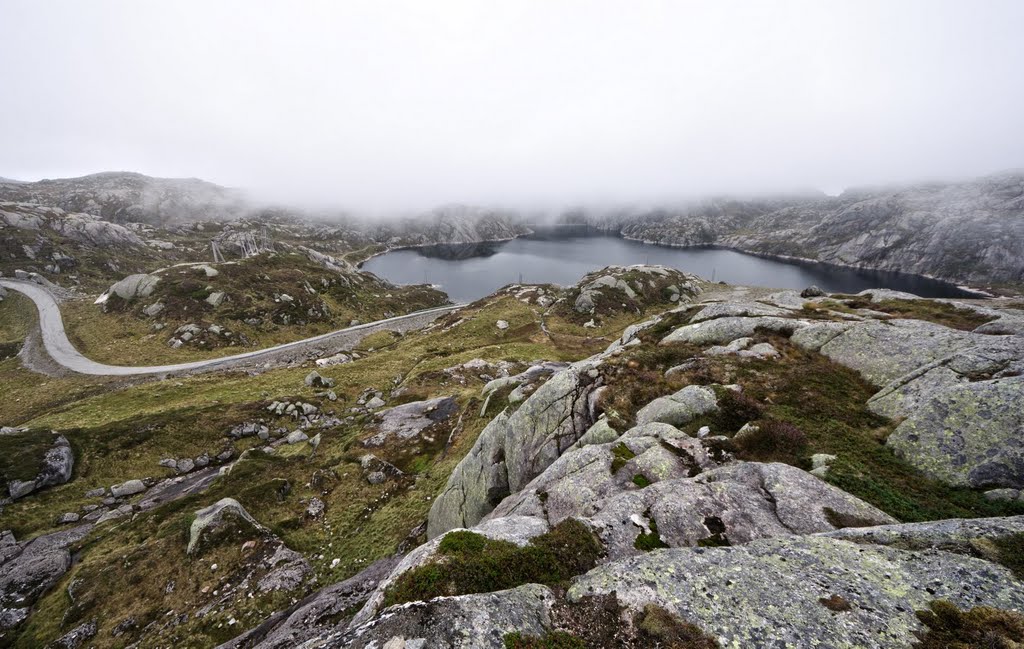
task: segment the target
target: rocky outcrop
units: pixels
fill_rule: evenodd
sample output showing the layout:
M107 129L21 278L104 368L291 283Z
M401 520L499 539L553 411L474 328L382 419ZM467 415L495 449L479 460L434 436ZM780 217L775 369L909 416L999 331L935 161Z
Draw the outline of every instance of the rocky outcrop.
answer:
M143 222L154 224L165 224L173 222L229 218L240 215L244 209L239 193L196 179L173 179L153 178L138 173L120 172L106 172L76 178L47 180L0 186L0 198L41 204L72 212L80 212L99 217L114 223Z
M26 542L14 543L13 534L0 543L0 630L15 627L23 621L38 598L52 587L70 567L72 561L69 546L84 538L93 525L83 525L77 527L37 537Z
M361 625L372 619L381 609L387 589L404 573L430 562L437 557L438 547L445 536L443 534L421 545L404 557L385 579L381 580L362 608L352 619L351 626ZM548 531L548 525L542 520L532 517L508 516L481 523L473 528L474 532L492 539L510 542L520 546L526 545L531 539Z
M347 612L364 602L382 580L389 575L401 557L390 557L376 562L353 577L327 587L311 595L293 606L276 613L257 627L222 645L217 649L291 649L305 641L328 635L334 630L345 627L351 614Z
M309 649L332 647L346 647L354 649L369 649L398 647L409 649L505 649L504 635L517 631L530 635L542 635L550 625L550 609L555 601L555 594L547 587L535 584L528 584L512 589L491 593L438 598L425 602L414 602L389 609L376 619L348 631L339 631L306 643L303 647Z
M554 526L571 516L588 521L601 538L611 559L640 553L638 539L642 534L667 547L740 544L760 538L830 531L845 525L876 525L896 522L887 514L795 467L777 463L731 462L724 465L698 440L665 423L649 423L629 430L616 441L569 450L518 493L507 498L483 520L496 522L507 516L535 516Z
M614 591L623 605L637 611L652 602L693 623L728 646L815 646L906 647L916 640L912 633L921 626L914 613L938 598L968 609L981 603L1005 609L1024 608L1024 589L1007 569L982 560L939 551L915 552L812 536L765 539L737 547L669 549L604 564L575 581L567 596L572 601ZM824 605L830 600L839 611Z
M596 407L590 397L603 382L599 369L600 359L596 357L575 364L553 376L517 408L504 410L487 425L468 454L456 467L442 492L432 505L428 520L428 536L433 538L447 530L475 524L509 494L519 490L547 467L582 436L597 419Z
M367 446L374 447L383 445L393 439L401 443L409 442L433 427L449 420L458 409L458 404L453 397L439 397L432 399L408 403L380 411L376 414L377 420L373 426L376 432L362 443Z
M1024 533L1024 515L1002 518L950 519L917 523L894 524L860 528L848 528L822 534L829 537L859 543L888 546L905 550L919 550L936 549L974 556L986 551L988 542Z
M66 211L57 207L26 203L12 203L0 202L0 227L5 226L26 231L50 231L75 243L110 248L140 247L145 244L134 232L120 225L103 220L93 215Z
M152 294L160 280L159 276L147 274L134 274L126 277L112 285L108 290L97 299L97 303L104 303L109 296L114 295L124 300L130 301L136 299L146 297Z
M63 436L57 436L52 447L45 452L37 475L32 480L11 480L7 485L9 494L12 500L17 500L44 488L66 483L71 477L74 464L74 455L69 443Z
M230 498L223 498L216 503L195 512L195 517L190 527L187 554L191 555L202 552L205 545L215 542L220 537L234 533L238 530L242 535L251 534L269 534L269 531L254 519L237 500Z
M666 266L652 265L634 265L630 266L610 266L586 275L575 286L568 289L561 301L570 306L574 313L596 316L609 315L624 311L640 312L645 308L657 304L669 305L688 302L702 291L701 280L697 277Z
M888 444L897 453L929 475L950 484L974 487L997 487L1024 488L1024 410L1020 407L1024 396L1024 376L953 385L941 391L932 398L919 404L889 437Z

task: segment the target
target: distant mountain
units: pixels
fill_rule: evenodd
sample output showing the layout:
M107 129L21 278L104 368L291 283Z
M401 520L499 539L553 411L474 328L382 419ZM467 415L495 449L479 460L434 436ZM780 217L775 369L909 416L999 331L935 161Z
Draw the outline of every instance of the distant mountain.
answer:
M764 199L717 199L652 210L596 214L576 211L565 216L566 221L587 223L626 238L673 246L716 245L754 253L802 258L851 266L929 275L955 282L977 285L1024 285L1024 171L997 174L970 181L849 190L836 197L814 195Z
M0 184L0 200L39 204L72 212L91 214L115 223L136 222L164 225L173 222L215 220L240 216L251 209L239 192L197 179L175 179L155 178L132 172L105 172L76 178L49 180L26 183L17 182Z

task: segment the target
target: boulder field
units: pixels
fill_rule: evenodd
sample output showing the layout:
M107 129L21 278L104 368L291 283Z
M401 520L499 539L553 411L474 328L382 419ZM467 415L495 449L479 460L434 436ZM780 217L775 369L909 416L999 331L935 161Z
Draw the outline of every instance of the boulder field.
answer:
M296 628L294 617L323 607L315 597L288 617L231 646L279 647L285 636L301 647L367 647L646 646L655 612L686 631L698 646L773 647L907 647L928 631L918 613L940 601L965 610L981 606L1013 612L1024 609L1024 573L1011 556L1024 540L1024 515L906 523L828 480L830 465L844 457L818 453L804 465L751 456L749 440L780 426L763 418L726 424L744 398L742 384L695 383L622 409L622 373L646 353L681 349L693 357L665 372L670 377L692 377L704 363L729 359L731 368L768 367L797 352L816 354L855 373L877 392L860 406L891 423L883 448L937 484L983 492L989 500L1019 500L1024 481L1024 380L1024 311L965 302L940 303L939 315L912 317L916 297L878 291L841 297L785 292L760 297L708 296L630 328L604 352L558 370L524 399L511 400L487 425L434 502L427 524L429 541L388 566L373 565L362 578L331 587L368 593L360 611L345 624L318 617L312 627ZM481 562L540 562L574 543L559 536L569 521L600 547L599 558L566 581L535 575L518 581L463 582L462 570ZM946 326L944 316L977 317L971 328ZM406 597L403 592L430 592L431 578L442 584L433 597ZM485 387L484 398L520 382ZM756 342L764 353L740 354Z

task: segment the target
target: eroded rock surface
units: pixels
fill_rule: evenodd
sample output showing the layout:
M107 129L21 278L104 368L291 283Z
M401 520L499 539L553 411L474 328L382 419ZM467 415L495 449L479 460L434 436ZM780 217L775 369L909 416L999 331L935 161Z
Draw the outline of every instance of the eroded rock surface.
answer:
M608 563L577 579L569 591L570 600L616 591L620 602L638 611L648 602L660 605L722 640L726 646L761 647L776 646L909 647L920 624L914 613L938 598L968 609L981 603L1006 609L1024 608L1024 589L1006 568L982 560L939 551L913 552L878 546L867 546L829 538L804 536L767 539L736 547L668 549ZM836 613L821 602L834 596L849 604L849 610Z

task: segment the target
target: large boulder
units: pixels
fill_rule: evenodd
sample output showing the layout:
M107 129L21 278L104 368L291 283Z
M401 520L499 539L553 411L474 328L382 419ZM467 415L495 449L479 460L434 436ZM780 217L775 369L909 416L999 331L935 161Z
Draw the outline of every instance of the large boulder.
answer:
M738 547L668 549L604 564L575 580L567 595L571 601L616 591L620 603L637 612L653 602L720 639L723 646L754 647L810 646L835 647L908 647L917 639L912 634L922 626L914 614L934 600L945 599L964 609L980 605L1019 610L1024 606L1024 589L1006 568L975 558L938 551L914 552L813 536L769 538Z
M62 436L57 436L52 447L47 450L44 456L38 473L33 479L25 481L19 480L13 480L8 483L9 494L12 499L16 500L47 487L54 486L66 483L71 477L74 464L74 454L67 439Z
M726 316L686 325L675 330L663 338L659 344L666 345L676 343L689 343L698 345L725 344L739 338L750 337L760 330L788 335L808 325L805 321L774 316L758 317L736 316Z
M718 411L717 399L713 390L704 386L690 385L673 394L655 399L640 409L636 415L636 424L641 425L654 422L659 422L677 426L686 424L700 416Z
M600 357L595 357L577 363L554 375L513 411L506 408L487 425L470 451L455 468L444 489L432 505L428 519L428 537L432 538L450 529L471 526L480 520L508 495L519 490L545 469L578 440L598 418L590 396L603 382L599 369Z
M105 294L116 295L125 300L133 300L139 298L146 297L152 294L160 280L159 276L147 274L132 274L120 280L111 286Z
M232 498L223 498L214 504L196 511L190 530L187 554L192 555L202 552L207 545L220 539L237 533L242 536L269 535L269 531L252 517L238 501Z
M92 528L91 523L81 526L37 537L27 542L13 543L14 539L10 536L10 543L0 549L0 630L15 626L26 618L32 605L62 577L72 564L70 546L85 537Z
M424 431L451 418L458 410L458 402L452 397L440 397L432 399L408 403L383 410L377 413L376 433L364 442L368 446L381 446L394 437L401 442L416 438Z
M1024 376L957 384L940 392L911 413L891 434L887 443L896 453L927 474L949 484L979 488L988 487L1024 488L1024 410L1020 407L1024 400Z

